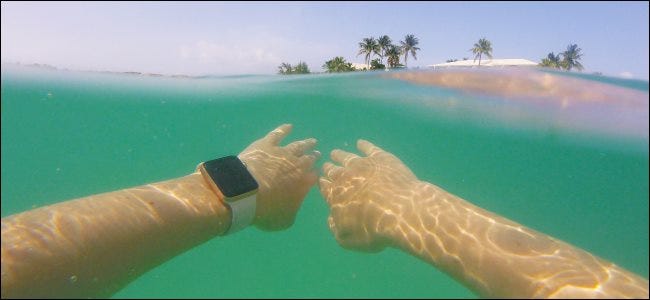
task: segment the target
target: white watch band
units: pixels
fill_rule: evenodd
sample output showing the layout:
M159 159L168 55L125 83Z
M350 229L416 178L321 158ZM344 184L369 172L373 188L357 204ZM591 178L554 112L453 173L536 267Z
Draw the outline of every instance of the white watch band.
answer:
M246 227L252 223L254 219L255 215L256 207L256 193L244 198L243 198L233 202L228 202L229 207L231 208L232 218L231 225L226 234L230 234L238 231Z

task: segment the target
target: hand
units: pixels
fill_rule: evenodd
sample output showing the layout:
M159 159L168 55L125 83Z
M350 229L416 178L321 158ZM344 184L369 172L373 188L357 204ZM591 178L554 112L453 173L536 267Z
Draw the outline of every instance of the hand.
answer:
M245 164L259 185L257 200L256 215L253 223L260 229L269 231L286 229L293 224L298 210L308 191L316 182L318 176L314 168L314 162L320 158L320 152L312 150L317 141L313 138L293 142L285 146L279 145L283 138L289 134L292 128L292 124L285 124L268 133L265 137L254 142L241 152L238 156Z
M360 156L337 149L331 151L331 159L341 166L326 162L323 166L324 175L319 180L320 190L330 207L331 211L328 220L329 226L337 241L342 247L359 251L376 252L383 250L390 243L390 239L386 232L390 230L395 230L399 220L403 217L404 207L413 201L418 179L397 157L364 140L358 140L357 147L366 157Z

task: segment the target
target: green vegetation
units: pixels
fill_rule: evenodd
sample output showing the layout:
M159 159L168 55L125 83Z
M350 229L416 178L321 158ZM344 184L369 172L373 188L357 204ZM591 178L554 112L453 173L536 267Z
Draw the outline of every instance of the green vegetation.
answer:
M491 59L492 57L492 49L491 42L485 38L481 38L477 43L475 43L473 48L468 51L472 51L475 55L474 62L478 58L479 60L479 64L478 64L480 67L482 55L484 54Z
M571 44L567 46L567 50L562 53L563 59L562 64L565 69L570 71L573 68L580 70L584 69L579 61L583 55L580 48L578 48L577 44Z
M310 72L308 65L304 62L300 62L294 67L293 68L291 64L283 62L278 68L279 69L278 74L286 75L293 74L309 74Z
M378 44L380 49L380 54L381 62L383 65L383 59L385 56L388 49L392 44L392 40L386 35L382 35L378 40Z
M337 72L346 72L355 71L355 70L351 63L347 62L346 61L343 57L338 56L328 61L323 65L323 69L325 69L328 73Z
M292 66L288 63L283 62L278 68L279 69L278 74L290 74L292 71Z
M416 53L421 49L417 46L420 40L411 34L407 34L402 42L400 41L401 46L393 45L390 36L383 35L376 39L374 37L364 38L359 43L359 51L357 56L364 54L366 65L370 66L370 70L379 70L405 67L409 54L417 60ZM583 55L582 50L575 44L568 44L566 51L556 54L552 52L542 59L538 66L557 69L561 69L569 71L573 69L582 70L584 69L580 61ZM340 55L326 62L322 67L327 73L338 72L347 72L358 71ZM490 41L485 38L481 38L470 51L475 55L474 60L478 59L480 67L483 55L492 58L492 46ZM305 62L299 62L296 66L283 62L278 68L278 74L307 74L311 73ZM455 58L446 60L447 63L459 61L458 59ZM401 55L404 55L404 65L400 61ZM380 57L372 60L373 54ZM463 56L462 61L470 59ZM386 58L386 64L384 64L384 58Z
M538 65L541 66L546 67L559 69L562 68L561 63L561 59L559 54L556 55L552 52L548 54L546 58L542 59L541 63Z
M310 72L310 71L306 63L304 62L300 62L294 69L294 74L309 74Z
M578 48L577 44L568 44L566 51L563 52L556 55L552 52L548 54L546 58L543 58L538 66L559 69L563 69L569 71L574 68L580 71L584 69L580 61L582 57L581 48Z
M420 48L418 47L419 41L414 35L410 34L405 36L404 41L400 41L401 46L397 46L393 44L391 38L386 35L381 36L378 40L373 37L365 38L359 44L359 51L357 55L365 54L365 63L370 66L370 70L383 69L387 66L383 64L383 59L387 58L387 64L389 68L404 67L406 64L409 53L414 59L417 59L416 55ZM372 61L375 63L370 62L373 54L377 55L381 58ZM400 56L404 54L404 66L400 62Z
M401 48L395 45L390 45L390 46L386 52L387 59L387 63L390 68L393 68L402 66L399 61L401 53Z
M376 39L374 37L364 38L359 43L359 50L357 56L364 54L366 64L370 70L383 70L387 68L400 68L405 66L409 55L417 60L417 51L421 50L417 46L420 40L411 34L405 36L404 41L400 41L401 46L393 45L390 36L383 35ZM322 67L327 73L357 71L350 62L348 62L341 56L337 56L325 62ZM284 62L278 68L278 74L306 74L310 73L309 69L306 63L302 62L295 66ZM404 55L404 65L400 61L401 55ZM379 58L372 59L372 55L377 55ZM386 58L386 64L384 64L384 58Z
M375 59L371 61L370 68L372 70L383 70L385 69L385 65L380 62L380 59Z
M404 41L400 41L401 45L401 49L404 55L404 65L407 66L407 59L409 52L413 58L417 60L416 53L416 51L420 50L420 48L416 47L419 43L419 39L414 36L415 35L409 34L405 36L405 40Z
M381 55L381 50L379 45L376 40L372 37L368 38L364 38L362 42L359 43L359 51L357 55L365 54L365 61L366 65L370 65L370 58L373 53L379 55Z
M393 45L390 37L386 35L382 35L377 40L373 37L364 38L358 43L359 49L357 56L361 55L365 55L365 64L370 66L369 70L382 70L387 68L394 68L405 67L400 62L400 56L403 55L405 65L409 54L415 59L417 59L416 54L421 49L417 46L420 40L411 34L405 36L404 41L400 41L401 46ZM326 62L322 67L329 73L336 72L345 72L356 71L352 64L346 61L343 57L338 56ZM380 57L372 60L373 54ZM384 58L386 58L386 64L384 64Z

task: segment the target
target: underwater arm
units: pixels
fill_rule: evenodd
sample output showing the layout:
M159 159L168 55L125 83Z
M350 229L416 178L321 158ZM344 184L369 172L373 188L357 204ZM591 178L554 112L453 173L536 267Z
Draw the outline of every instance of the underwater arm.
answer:
M321 192L330 206L329 226L339 243L345 248L362 251L377 252L388 246L398 248L423 260L445 272L482 297L514 298L584 298L603 297L648 298L648 284L647 280L585 251L480 208L432 184L421 181L395 156L366 141L359 140L358 147L365 157L335 149L331 156L339 165L328 163L323 164L324 175L320 180Z
M145 272L171 258L224 232L229 224L230 217L227 209L205 183L199 172L181 178L59 203L10 216L2 219L2 297L67 298L108 297Z
M2 218L2 298L72 298L109 297L142 274L179 254L226 232L231 222L230 212L200 173L196 172L180 178L82 198L39 208ZM313 139L297 141L283 147L278 144L291 130L291 125L283 125L249 146L239 156L259 184L254 225L261 230L281 230L291 226L304 197L317 178L313 165L318 156L318 151L308 152L317 142Z
M483 297L514 298L648 298L648 281L641 277L581 249L480 208L429 183L421 182L414 187L418 191L412 206L406 206L399 221L395 225L380 229L397 247L441 269Z

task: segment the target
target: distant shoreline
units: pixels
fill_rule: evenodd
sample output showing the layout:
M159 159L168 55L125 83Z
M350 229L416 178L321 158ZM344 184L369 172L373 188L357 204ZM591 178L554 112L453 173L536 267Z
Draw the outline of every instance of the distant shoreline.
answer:
M91 70L78 70L65 68L61 68L47 64L35 63L6 62L2 62L1 65L35 68L44 70L57 71L79 72L83 72L103 74L126 75L135 76L158 78L194 79L200 79L212 77L232 77L253 75L270 76L279 75L277 74L239 74L219 75L215 74L199 75L173 74L167 74L153 73L134 71L123 71ZM637 78L626 78L613 75L605 75L601 73L595 73L589 74L585 73L563 72L558 71L562 75L597 75L604 78L611 78L616 80L646 83L649 81L648 80ZM423 71L430 71L430 69L422 69L418 67L409 70L414 72ZM311 72L312 75L323 74L330 74L327 72ZM547 70L545 71L555 72L555 70Z
M25 67L36 68L45 70L58 71L85 72L107 74L134 75L133 76L157 77L176 78L182 78L193 79L204 78L210 75L202 75L194 76L182 74L167 74L151 73L132 71L108 71L104 70L100 71L96 70L76 70L65 68L61 68L47 64L34 63L26 64L18 62L2 62L2 66L7 65Z
M17 62L2 62L2 66L6 65L26 67L37 68L45 70L77 72L85 72L107 74L115 74L124 75L141 76L152 77L173 78L199 79L216 76L214 77L219 77L247 76L249 75L272 76L279 75L272 73L261 73L229 74L220 75L216 74L195 75L177 74L167 74L153 73L134 71L118 71L96 70L79 70L75 69L61 68L47 64L35 63L29 63L29 64ZM329 74L326 72L311 72L308 74Z

